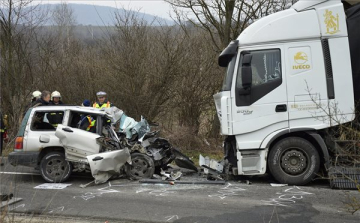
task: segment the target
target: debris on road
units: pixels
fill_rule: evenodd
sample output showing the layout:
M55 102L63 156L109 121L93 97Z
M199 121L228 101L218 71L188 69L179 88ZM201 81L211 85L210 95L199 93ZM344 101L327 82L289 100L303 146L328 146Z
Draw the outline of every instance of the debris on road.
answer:
M9 194L0 194L0 210L5 207L7 207L7 206L18 202L24 200L21 198L14 198L13 194L11 193Z
M178 171L174 172L174 171L169 172L171 173L166 173L162 168L160 173L162 176L162 180L169 180L174 181L179 180L182 175L182 172Z
M86 184L82 184L78 187L84 188L89 187L87 186L94 185L95 184L95 180L93 181L92 181Z
M2 194L1 193L0 198L1 203L3 201L7 201L11 199L12 199L13 195L12 193L8 194Z
M199 165L204 168L204 172L207 176L208 174L208 180L224 180L224 178L222 176L224 168L224 165L220 162L213 159L210 160L209 157L205 157L205 159L200 153L199 158Z

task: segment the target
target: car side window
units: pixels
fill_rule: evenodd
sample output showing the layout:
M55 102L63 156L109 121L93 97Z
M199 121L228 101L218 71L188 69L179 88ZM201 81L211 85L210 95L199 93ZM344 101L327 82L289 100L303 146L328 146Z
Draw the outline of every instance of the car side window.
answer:
M96 120L97 116L94 114L79 112L71 112L70 115L69 126L73 128L77 128L82 130L94 133L96 133Z
M62 111L51 111L49 112L35 112L35 114L33 116L31 124L31 130L34 131L55 131L58 124L61 124L63 120L64 112Z

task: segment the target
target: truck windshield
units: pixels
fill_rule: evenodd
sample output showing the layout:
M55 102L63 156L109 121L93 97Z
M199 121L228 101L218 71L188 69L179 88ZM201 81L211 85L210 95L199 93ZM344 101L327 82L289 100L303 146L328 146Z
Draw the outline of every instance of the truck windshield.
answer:
M222 87L221 91L230 91L231 89L232 82L234 70L235 65L237 56L236 54L232 59L228 65L225 75L225 76Z

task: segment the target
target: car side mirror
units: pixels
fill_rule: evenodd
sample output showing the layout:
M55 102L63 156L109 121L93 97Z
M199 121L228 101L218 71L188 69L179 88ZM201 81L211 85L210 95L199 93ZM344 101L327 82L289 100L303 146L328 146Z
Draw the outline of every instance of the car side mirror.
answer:
M49 143L50 141L50 136L48 135L40 135L39 140L41 143Z

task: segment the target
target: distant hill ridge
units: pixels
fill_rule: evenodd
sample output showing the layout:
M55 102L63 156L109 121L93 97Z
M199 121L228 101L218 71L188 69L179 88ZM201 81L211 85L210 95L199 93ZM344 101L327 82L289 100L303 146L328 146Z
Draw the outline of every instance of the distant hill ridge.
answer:
M137 18L145 20L150 25L151 22L153 26L161 25L174 25L174 22L170 20L162 18L152 15L140 12L132 11L127 10L119 8L119 9L113 7L93 5L81 4L74 4L70 3L66 5L72 9L76 20L77 25L81 25L104 26L113 26L115 23L115 12L120 13L118 14L123 15L130 12L135 13ZM41 4L39 10L54 10L60 4ZM52 25L54 24L52 19L48 19L50 20L45 23L45 25Z

